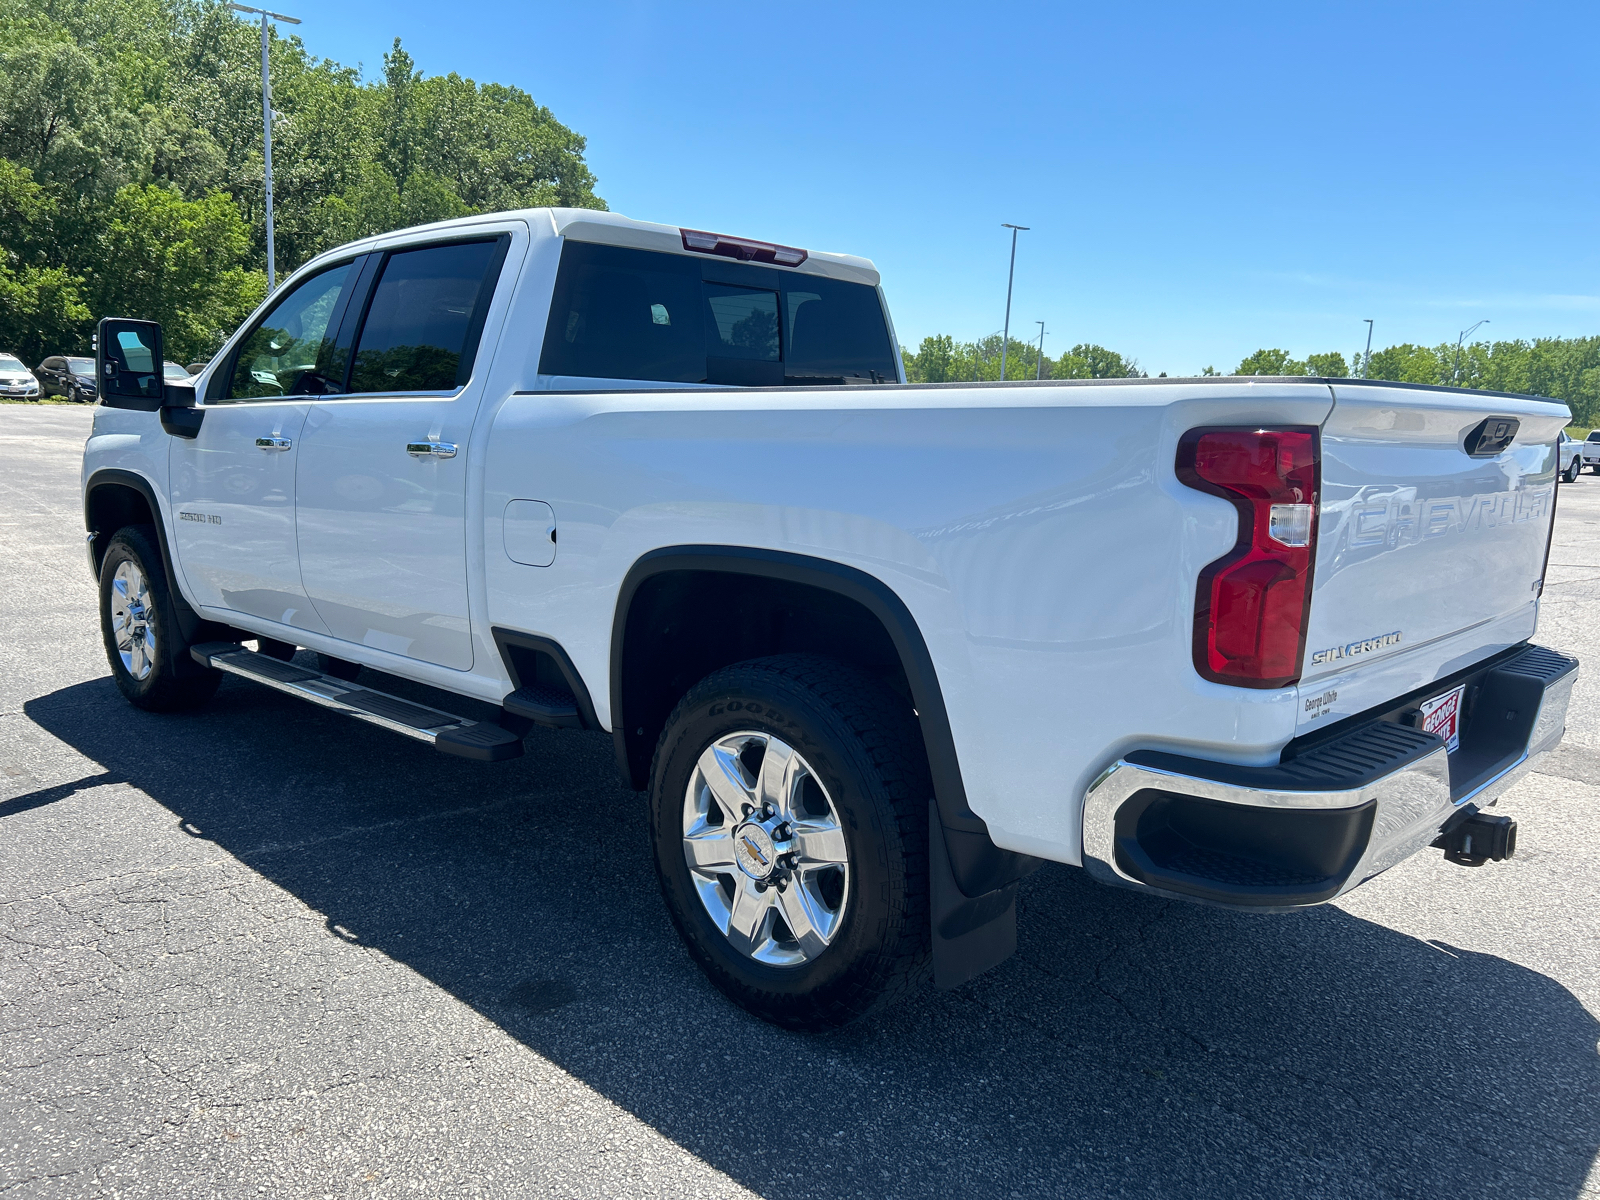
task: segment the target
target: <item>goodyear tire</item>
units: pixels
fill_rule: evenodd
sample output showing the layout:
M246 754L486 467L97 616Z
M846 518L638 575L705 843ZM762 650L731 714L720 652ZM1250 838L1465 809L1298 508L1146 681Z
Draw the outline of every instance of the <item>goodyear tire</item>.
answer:
M717 671L692 688L672 713L658 744L652 771L651 814L655 862L667 910L695 961L726 997L763 1019L798 1031L837 1027L890 1003L926 978L929 960L927 807L930 790L919 728L908 703L872 677L846 665L810 655L788 655L744 662Z

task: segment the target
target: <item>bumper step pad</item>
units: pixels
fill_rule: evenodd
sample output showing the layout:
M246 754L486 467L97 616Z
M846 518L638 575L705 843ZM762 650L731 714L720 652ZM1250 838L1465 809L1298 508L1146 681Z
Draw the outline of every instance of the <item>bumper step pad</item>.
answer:
M255 682L323 707L427 743L442 752L478 761L500 761L520 756L524 752L521 738L497 725L471 720L257 653L230 642L212 642L191 647L191 655L198 663Z

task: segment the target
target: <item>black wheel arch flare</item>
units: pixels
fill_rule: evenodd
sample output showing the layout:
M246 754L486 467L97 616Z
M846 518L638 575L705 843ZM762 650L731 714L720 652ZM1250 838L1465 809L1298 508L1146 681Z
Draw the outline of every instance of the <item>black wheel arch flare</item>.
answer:
M647 787L651 746L639 745L640 735L630 733L624 705L625 678L624 665L630 610L641 587L654 576L670 572L702 572L753 576L823 589L858 604L881 624L900 660L921 725L938 816L955 881L968 898L980 896L1011 884L1035 870L1042 860L995 846L984 822L968 805L958 758L937 671L915 619L899 596L886 583L860 570L825 559L762 548L715 545L682 545L651 550L633 563L620 588L613 624L611 651L611 725L619 769L629 785L640 791Z

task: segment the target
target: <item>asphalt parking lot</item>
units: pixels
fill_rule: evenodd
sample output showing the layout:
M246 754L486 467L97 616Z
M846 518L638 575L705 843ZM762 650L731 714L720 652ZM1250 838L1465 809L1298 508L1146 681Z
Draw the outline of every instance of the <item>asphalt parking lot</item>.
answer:
M202 714L155 717L127 706L108 677L84 550L77 472L90 409L0 405L0 646L0 1195L21 1197L718 1196L1429 1197L1600 1198L1600 476L1562 487L1539 641L1586 659L1563 748L1499 803L1521 826L1516 859L1472 870L1420 855L1334 905L1287 917L1246 917L1104 889L1069 867L1046 867L1023 892L1020 954L962 990L934 993L835 1035L808 1038L767 1027L723 1002L680 949L654 886L642 799L618 785L607 741L596 735L535 731L524 759L496 766L467 763L233 679Z

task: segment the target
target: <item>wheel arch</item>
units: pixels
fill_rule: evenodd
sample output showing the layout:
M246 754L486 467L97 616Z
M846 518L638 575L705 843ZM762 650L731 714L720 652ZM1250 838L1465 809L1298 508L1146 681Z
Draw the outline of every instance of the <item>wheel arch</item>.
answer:
M110 540L117 530L128 525L148 524L153 526L172 603L182 634L189 641L206 632L222 640L238 635L202 618L192 607L183 594L156 491L147 478L135 472L118 468L102 468L91 474L84 487L85 530L90 534L89 553L91 568L97 581Z
M968 897L987 893L1027 874L1039 860L994 846L984 822L968 805L958 756L936 668L915 618L893 588L866 572L825 559L753 547L686 545L655 549L636 560L623 580L613 621L610 690L612 732L618 764L625 780L638 791L648 786L651 756L670 710L695 681L722 665L774 653L808 650L844 658L878 671L903 693L919 718L936 807L952 871ZM703 602L708 596L734 605L710 612ZM811 620L795 621L796 609Z

